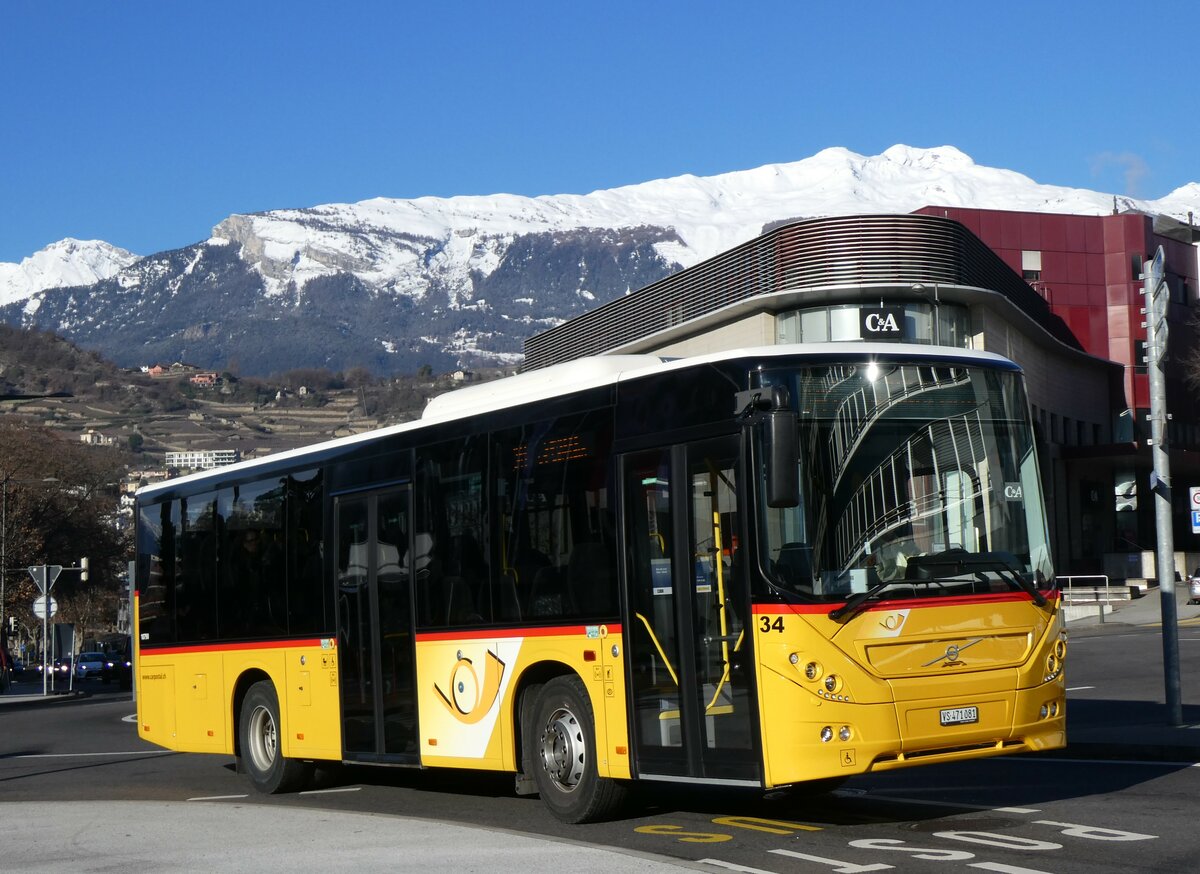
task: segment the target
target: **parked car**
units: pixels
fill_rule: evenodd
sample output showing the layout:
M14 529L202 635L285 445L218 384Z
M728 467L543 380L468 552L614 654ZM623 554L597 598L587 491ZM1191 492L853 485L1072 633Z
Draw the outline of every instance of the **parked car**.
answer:
M106 655L98 651L80 652L75 661L75 675L77 679L82 680L89 678L101 678L107 659Z

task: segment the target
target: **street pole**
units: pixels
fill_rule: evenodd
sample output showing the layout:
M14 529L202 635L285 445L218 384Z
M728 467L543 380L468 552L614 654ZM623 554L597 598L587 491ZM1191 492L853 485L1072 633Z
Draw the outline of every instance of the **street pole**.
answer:
M1144 286L1147 338L1146 344L1150 394L1152 459L1151 488L1154 502L1157 539L1156 563L1160 593L1165 693L1169 726L1183 725L1181 694L1172 512L1171 507L1171 485L1168 451L1168 419L1164 367L1168 335L1167 312L1169 301L1169 289L1165 282L1164 251L1160 245L1153 260L1145 265Z
M5 592L7 560L6 546L7 540L7 495L8 477L6 476L0 485L0 628L4 628L6 620L5 615Z
M49 587L47 586L44 592L45 597L43 615L43 634L42 638L43 644L42 672L43 676L43 694L44 698L48 694L47 681L49 671L53 670L52 665L52 660L49 656L49 643L47 634L50 600ZM45 565L42 565L42 575L44 580L46 574Z

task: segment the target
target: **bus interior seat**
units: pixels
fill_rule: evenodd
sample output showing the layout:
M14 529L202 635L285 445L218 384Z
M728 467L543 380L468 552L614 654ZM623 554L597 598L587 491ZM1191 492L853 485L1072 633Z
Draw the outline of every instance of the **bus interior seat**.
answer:
M401 567L404 572L410 571L419 574L423 571L428 571L432 560L433 538L431 534L426 532L418 532L414 538L413 549L405 554Z
M775 563L775 568L781 580L789 586L795 588L811 588L813 579L812 548L809 544L801 542L788 542L781 547L778 559Z
M529 599L528 615L532 617L549 617L565 615L572 612L568 598L565 575L561 569L551 566L538 570L534 577Z
M587 613L601 613L615 609L613 578L613 552L600 542L588 541L576 545L569 558L567 567L568 591L577 605Z
M446 621L447 625L478 624L484 621L483 617L476 608L475 598L468 581L459 576L446 576L443 580L447 606Z
M496 609L496 619L504 621L519 621L521 617L521 610L516 585L516 574L510 570L503 572L499 575L495 589Z
M397 546L387 542L379 542L377 548L377 574L381 577L395 578L401 575L400 553Z

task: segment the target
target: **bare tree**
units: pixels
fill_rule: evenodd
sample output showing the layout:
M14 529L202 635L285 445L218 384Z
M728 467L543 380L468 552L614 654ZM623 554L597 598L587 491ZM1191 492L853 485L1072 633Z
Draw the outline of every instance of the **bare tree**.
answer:
M59 619L83 624L80 633L98 629L101 615L116 618L119 579L132 549L127 535L117 527L117 486L122 470L117 452L68 442L50 430L0 421L0 481L4 494L3 543L7 569L43 564L76 566L82 556L90 559L89 581L83 582L79 573L63 573L52 592L65 611ZM24 628L41 627L31 612L37 590L27 573L5 573L5 616L15 616Z

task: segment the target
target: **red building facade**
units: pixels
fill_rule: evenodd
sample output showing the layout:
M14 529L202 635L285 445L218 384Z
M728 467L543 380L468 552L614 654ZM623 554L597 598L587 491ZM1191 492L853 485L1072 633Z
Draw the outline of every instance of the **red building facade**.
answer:
M1081 495L1062 506L1081 517L1092 514L1092 493L1111 477L1113 525L1070 526L1081 535L1072 539L1070 565L1079 572L1103 572L1096 549L1104 553L1136 552L1154 548L1155 534L1152 503L1148 498L1150 392L1145 358L1143 263L1164 248L1167 283L1170 290L1168 362L1166 366L1176 551L1200 552L1200 535L1191 534L1187 486L1200 486L1200 406L1184 378L1186 356L1198 339L1193 314L1200 305L1196 241L1200 240L1200 227L1138 213L1091 216L937 207L926 207L916 212L950 218L964 224L1046 300L1089 355L1107 359L1123 367L1122 396L1113 399L1111 438L1107 445L1083 446L1051 418L1054 411L1034 410L1048 445L1051 463L1064 469L1061 481L1081 489ZM1094 507L1097 519L1108 516L1106 508Z

